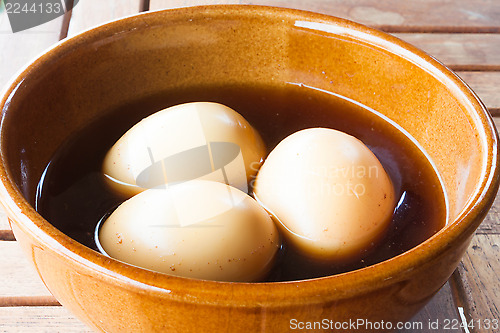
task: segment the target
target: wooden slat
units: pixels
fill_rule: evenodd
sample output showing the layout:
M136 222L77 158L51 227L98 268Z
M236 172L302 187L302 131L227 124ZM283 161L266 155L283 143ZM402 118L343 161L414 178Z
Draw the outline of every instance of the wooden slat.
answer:
M12 76L21 68L36 56L38 56L42 51L58 41L62 23L62 17L57 18L44 24L24 31L13 33L5 10L0 11L0 62L1 66L0 75L0 87L3 87Z
M500 272L500 235L479 234L474 237L471 245L458 268L451 279L451 284L457 305L464 308L464 314L468 321L472 320L476 320L476 328L469 330L472 332L498 332L500 328L500 300L499 277L498 272ZM484 324L486 319L498 321L497 329L486 329L477 327L477 320Z
M68 37L72 36L84 30L109 21L115 19L137 13L139 13L141 5L141 0L135 0L105 1L99 0L82 0L73 8L68 30Z
M399 38L422 49L444 63L451 68L457 70L483 70L500 70L500 34L451 34L409 33L393 34Z
M500 115L500 72L461 72L456 72L476 93L493 115Z
M32 301L40 303L55 303L53 297L44 285L35 270L32 264L30 264L16 241L0 241L0 302L2 306L8 306L10 302L17 304L21 303L28 304ZM26 298L16 301L15 297L32 297L33 300Z
M397 331L397 333L435 333L439 330L432 329L434 328L428 324L431 322L442 321L443 319L458 320L459 316L457 309L454 305L451 289L449 283L446 283L443 287L423 309L415 316L410 321L413 326ZM462 329L457 329L455 330L447 330L448 333L462 333ZM439 328L443 328L442 324ZM416 326L420 324L423 326Z
M0 307L0 332L43 333L52 333L56 332L73 333L91 333L93 331L76 318L66 309L60 306L33 306L29 307Z
M234 0L218 1L204 0L150 0L150 9L175 8L179 7L217 3L232 4L253 4L295 8L329 14L392 31L434 31L447 32L462 31L496 32L500 31L500 20L496 19L500 16L500 2L493 0L428 0L410 1L390 0L378 1L368 0L346 1L318 0Z

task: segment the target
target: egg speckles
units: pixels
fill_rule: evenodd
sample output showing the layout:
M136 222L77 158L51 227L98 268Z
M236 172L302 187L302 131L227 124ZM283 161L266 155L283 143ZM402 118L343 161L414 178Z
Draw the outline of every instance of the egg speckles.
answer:
M373 153L358 139L339 131L322 128L313 128L297 132L289 136L279 143L269 155L258 173L254 191L256 198L278 220L285 238L304 255L318 259L336 262L349 261L360 257L380 240L390 223L395 204L395 197L393 185L385 170Z
M391 180L374 154L360 140L337 130L322 128L311 128L294 133L280 142L266 158L265 146L260 136L243 117L228 107L216 103L198 102L178 105L158 112L144 119L125 133L108 152L103 163L103 171L107 183L113 191L127 198L103 223L98 233L98 244L103 253L128 263L152 270L185 277L223 281L260 281L271 270L281 244L280 231L288 245L304 256L331 263L345 263L360 259L381 240L391 220L395 204L395 194ZM252 180L255 199L247 194Z
M278 230L268 214L255 200L238 189L219 182L194 180L165 188L149 189L122 203L108 218L103 224L99 232L99 241L103 251L110 256L128 263L152 270L180 276L219 281L259 281L270 271L280 244Z
M147 189L166 183L176 183L194 179L202 179L223 182L247 192L249 181L254 178L266 154L266 149L261 137L243 117L229 107L217 103L205 102L193 102L174 106L155 113L139 122L126 132L111 148L106 155L103 164L103 171L108 186L123 197L128 198Z

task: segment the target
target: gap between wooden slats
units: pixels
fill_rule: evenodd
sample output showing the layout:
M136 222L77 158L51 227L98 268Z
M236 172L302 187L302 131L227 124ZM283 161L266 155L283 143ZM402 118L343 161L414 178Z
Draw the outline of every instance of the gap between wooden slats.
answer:
M12 303L16 304L16 298L21 297L34 297L33 302L43 302L43 305L50 304L48 299L53 297L47 289L38 275L33 265L28 260L17 241L0 241L0 306L6 306ZM17 304L26 305L30 300L25 298L17 300Z
M0 296L0 307L25 306L60 306L60 304L52 295L48 296Z

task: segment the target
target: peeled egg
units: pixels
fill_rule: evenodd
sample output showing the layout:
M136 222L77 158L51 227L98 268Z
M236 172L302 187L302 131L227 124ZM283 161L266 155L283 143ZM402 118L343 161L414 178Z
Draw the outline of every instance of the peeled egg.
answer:
M137 266L174 275L210 280L227 281L258 281L266 276L273 264L275 256L280 245L278 230L267 212L250 196L235 188L219 182L194 180L175 185L146 190L121 204L105 221L98 232L98 240L102 252L112 257Z
M395 205L395 194L391 180L375 155L359 140L352 136L336 130L323 128L312 128L299 131L287 137L274 148L265 161L257 175L254 192L256 198L278 221L285 238L302 254L312 258L334 262L347 262L361 257L381 239L390 223Z
M238 188L245 192L248 192L248 184L255 176L267 151L262 139L258 133L242 116L230 108L217 103L205 102L193 102L174 106L155 113L139 122L126 132L111 148L106 155L102 167L107 184L117 193L127 198L148 189L167 183L176 183L194 179L202 179L222 182Z

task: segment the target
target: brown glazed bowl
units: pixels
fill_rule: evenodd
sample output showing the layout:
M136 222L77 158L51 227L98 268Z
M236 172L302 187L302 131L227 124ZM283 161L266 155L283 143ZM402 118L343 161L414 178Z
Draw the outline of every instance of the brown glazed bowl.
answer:
M394 323L408 320L429 301L451 275L469 245L473 233L485 216L495 196L499 184L497 134L488 112L472 91L453 73L427 54L387 34L338 18L302 11L254 6L207 6L146 13L105 24L57 44L25 69L5 89L2 96L0 194L17 240L36 267L43 281L58 300L92 328L105 332L284 332L294 328L294 323L326 320L339 323L362 319L374 322ZM35 211L34 204L38 180L54 152L71 134L120 105L151 95L200 83L208 84L256 84L281 85L299 83L339 94L373 108L394 121L416 139L431 158L444 183L448 207L447 225L430 239L401 255L367 268L327 277L300 281L272 283L231 283L196 280L155 273L108 258L76 242L55 228Z

